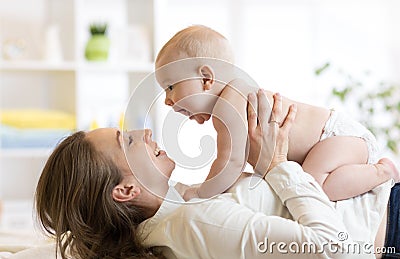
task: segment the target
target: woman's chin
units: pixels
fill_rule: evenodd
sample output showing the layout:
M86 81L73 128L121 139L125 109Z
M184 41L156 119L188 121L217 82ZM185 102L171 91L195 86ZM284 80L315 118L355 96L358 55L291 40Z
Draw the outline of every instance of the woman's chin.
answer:
M172 173L174 170L176 165L174 161L172 159L171 161L171 167L170 171L169 171L167 176L170 177L171 177Z
M171 158L170 160L170 164L169 164L167 169L163 171L163 174L168 178L170 178L175 168L175 164L176 165L174 161Z

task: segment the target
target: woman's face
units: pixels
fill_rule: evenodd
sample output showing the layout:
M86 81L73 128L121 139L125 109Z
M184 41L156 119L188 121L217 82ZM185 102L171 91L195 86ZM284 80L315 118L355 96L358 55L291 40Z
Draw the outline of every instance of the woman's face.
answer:
M169 158L163 150L159 150L156 142L152 140L152 133L150 129L121 132L117 129L113 128L102 128L88 132L86 136L93 144L97 150L101 152L106 156L112 159L117 166L124 172L132 172L136 179L140 184L155 194L162 195L161 191L167 184L168 180L172 173L175 167L174 161Z

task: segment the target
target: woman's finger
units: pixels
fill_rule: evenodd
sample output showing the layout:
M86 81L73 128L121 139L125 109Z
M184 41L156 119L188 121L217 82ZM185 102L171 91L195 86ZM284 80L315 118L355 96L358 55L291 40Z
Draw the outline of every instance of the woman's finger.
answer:
M293 104L291 105L290 105L288 114L287 115L283 122L282 126L281 127L281 132L282 130L285 135L288 135L293 123L295 119L297 110L297 106Z
M279 126L281 125L282 121L281 122L282 112L282 96L278 93L273 94L274 102L272 109L272 113L271 115L270 122L271 122Z
M258 105L258 116L260 123L262 129L267 129L268 122L268 118L270 118L271 114L271 109L267 98L266 95L262 89L259 89L257 93Z
M255 107L257 107L257 99L255 95L255 93L250 93L248 96L248 104L247 108L248 120L248 129L249 135L251 135L252 136L256 129L257 125L257 114L255 110Z

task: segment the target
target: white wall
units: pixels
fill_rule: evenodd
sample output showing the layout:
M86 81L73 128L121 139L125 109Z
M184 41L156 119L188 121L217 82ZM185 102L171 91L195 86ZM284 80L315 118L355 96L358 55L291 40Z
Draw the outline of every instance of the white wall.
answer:
M244 21L246 29L244 33L242 48L237 52L244 57L241 65L250 72L259 83L267 88L275 89L293 98L303 100L325 106L324 97L334 83L320 85L315 82L313 72L315 68L328 61L337 67L356 75L366 70L370 71L378 77L387 80L399 80L399 44L400 17L393 10L400 10L398 1L378 1L340 0L338 1L298 1L295 5L293 1L254 1L244 4Z

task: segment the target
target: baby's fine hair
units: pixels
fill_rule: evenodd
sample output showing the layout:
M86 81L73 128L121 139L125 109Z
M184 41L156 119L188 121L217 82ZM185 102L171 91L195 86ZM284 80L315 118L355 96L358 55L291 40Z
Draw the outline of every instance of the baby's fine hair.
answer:
M234 64L234 57L233 52L228 40L223 35L212 29L202 25L193 25L182 30L175 34L161 49L156 59L156 64L167 51L179 51L185 54L188 58L195 57L200 57L217 58Z

